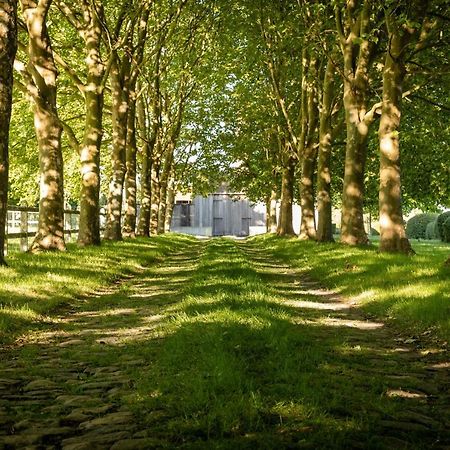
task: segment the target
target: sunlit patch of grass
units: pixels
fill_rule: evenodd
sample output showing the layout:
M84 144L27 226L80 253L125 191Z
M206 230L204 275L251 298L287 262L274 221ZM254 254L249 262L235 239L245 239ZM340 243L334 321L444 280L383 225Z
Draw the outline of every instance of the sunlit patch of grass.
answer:
M185 236L170 234L149 239L138 239L116 243L106 242L100 247L80 248L73 244L68 244L68 252L60 253L45 253L34 255L23 253L13 253L8 258L9 267L0 267L0 342L12 341L20 332L25 332L38 324L42 315L52 315L61 306L108 285L113 281L125 275L137 273L147 266L156 262L175 249L188 245L195 240ZM126 296L129 287L118 287L122 294Z
M314 242L307 242L296 239L282 239L271 236L254 237L249 243L256 248L263 246L276 258L289 263L328 286L357 301L366 312L393 319L401 326L413 332L424 332L432 328L441 339L448 340L450 336L450 268L443 265L450 252L450 245L438 242L428 243L413 241L412 243L417 255L411 257L395 254L378 253L376 244L368 248L344 246L338 243L318 244Z
M386 383L379 371L371 374L368 356L377 355L377 350L367 342L349 343L347 330L320 322L320 318L327 319L327 312L301 312L290 306L284 294L288 281L284 278L271 284L262 279L244 253L234 242L218 239L208 243L191 281L184 286L185 297L167 309L158 329L140 349L153 362L148 367L132 374L136 384L136 393L126 399L128 406L134 408L154 437L162 440L169 447L197 445L201 448L330 448L351 448L356 443L364 448L387 448L375 440L376 421L403 408L384 395ZM355 328L362 338L369 331ZM249 250L253 244L242 244ZM360 374L355 367L365 369Z

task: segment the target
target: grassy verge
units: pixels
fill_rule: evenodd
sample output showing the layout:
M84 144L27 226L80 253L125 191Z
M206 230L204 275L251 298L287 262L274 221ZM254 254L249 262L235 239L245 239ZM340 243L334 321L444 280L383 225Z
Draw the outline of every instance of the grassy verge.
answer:
M417 256L411 257L377 252L377 244L368 249L345 246L337 243L329 244L320 244L292 239L283 239L268 235L252 239L252 245L265 247L276 258L293 265L329 287L335 288L344 295L355 298L367 313L394 320L397 324L413 333L434 333L441 339L449 341L450 337L450 268L443 265L450 252L450 245L436 242L431 244L412 241Z
M18 335L50 319L53 312L58 308L74 299L106 286L123 275L136 273L144 266L149 265L180 246L187 245L193 239L180 235L170 235L149 239L139 239L116 243L104 242L101 247L79 248L74 244L69 244L67 253L45 253L34 255L23 253L13 253L8 258L9 267L0 267L0 343L10 342Z
M168 309L159 328L138 351L144 359L152 362L133 376L137 392L127 400L162 448L209 448L213 449L334 448L429 448L429 434L417 429L393 431L412 444L392 438L392 430L386 434L379 423L381 419L395 418L420 404L415 400L407 402L384 395L391 384L397 383L396 374L414 370L404 358L383 347L383 331L367 331L342 327L334 328L320 322L321 311L301 310L288 306L287 301L293 293L286 291L286 286L292 286L293 279L267 261L267 276L257 273L244 252L229 240L214 240L209 242L191 281L186 283L183 298ZM280 243L269 240L263 244L276 247ZM399 380L405 388L409 381Z

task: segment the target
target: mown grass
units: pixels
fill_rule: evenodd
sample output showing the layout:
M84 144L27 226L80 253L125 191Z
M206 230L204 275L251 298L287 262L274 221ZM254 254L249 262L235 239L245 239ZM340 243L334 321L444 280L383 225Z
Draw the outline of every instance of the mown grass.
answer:
M63 253L43 253L36 255L24 253L11 253L8 258L9 267L0 267L0 343L10 342L19 335L44 322L48 322L55 311L72 300L109 285L118 278L138 272L144 267L156 262L178 247L189 244L193 238L179 235L171 235L146 239L142 238L115 243L104 242L101 247L80 248L73 244L68 244L68 251Z
M288 306L286 293L280 286L292 285L293 279L275 267L269 280L256 273L245 252L230 240L213 240L208 243L191 282L186 284L184 298L166 310L165 318L155 334L136 351L150 364L134 374L136 393L128 399L129 406L135 408L143 423L162 448L312 448L394 448L400 441L391 441L392 433L386 433L379 424L380 419L393 419L418 404L416 400L394 399L384 395L396 375L413 369L406 360L380 346L383 331L371 331L327 326L319 321L324 312L298 309ZM414 444L410 448L429 448L431 435L413 431L399 432L404 440ZM277 248L279 242L269 239L263 244ZM251 248L247 243L242 248Z
M450 343L450 267L443 265L450 253L450 244L436 242L430 243L412 241L413 247L417 254L412 257L395 254L378 253L376 240L370 248L350 247L338 243L320 244L265 235L251 240L253 246L263 246L277 259L293 265L328 287L336 289L344 295L356 300L366 313L393 320L400 326L412 333L429 333Z

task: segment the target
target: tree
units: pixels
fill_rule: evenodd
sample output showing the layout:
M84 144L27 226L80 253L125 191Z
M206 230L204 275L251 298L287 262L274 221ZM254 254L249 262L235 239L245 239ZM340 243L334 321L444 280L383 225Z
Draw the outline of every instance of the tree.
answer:
M79 153L81 181L79 231L77 240L79 245L100 245L100 225L99 208L100 180L100 151L103 133L103 113L104 91L107 73L101 54L101 43L103 35L104 9L100 0L89 1L81 0L71 6L60 0L56 0L56 4L70 24L75 28L85 45L86 59L85 73L86 80L84 84L72 68L59 56L55 59L69 74L73 82L80 92L85 102L85 122L83 140L79 143L72 129L65 123L65 130L74 149ZM83 11L82 15L78 13L79 9Z
M7 214L7 209L9 174L9 130L11 114L13 87L13 65L17 48L17 5L16 0L5 0L0 2L0 112L2 119L0 122L0 265L5 265L4 252Z
M36 252L43 250L65 250L64 229L64 208L63 163L61 145L62 124L59 119L57 111L57 90L56 85L57 71L54 60L51 43L46 21L52 0L20 0L26 29L28 34L28 47L22 46L28 57L28 64L26 65L18 61L16 67L21 74L24 82L19 84L32 100L33 106L35 130L39 149L40 177L40 195L38 231L31 246L29 251Z
M370 82L369 73L373 60L374 42L371 38L373 6L371 0L347 1L345 9L345 22L343 22L341 7L336 5L335 11L337 28L343 59L343 65L342 74L344 86L344 93L343 97L346 120L346 146L345 167L342 206L341 242L348 244L368 244L368 239L364 229L363 214L364 174L366 159L369 128L374 119L374 114L379 104L368 110L368 98Z

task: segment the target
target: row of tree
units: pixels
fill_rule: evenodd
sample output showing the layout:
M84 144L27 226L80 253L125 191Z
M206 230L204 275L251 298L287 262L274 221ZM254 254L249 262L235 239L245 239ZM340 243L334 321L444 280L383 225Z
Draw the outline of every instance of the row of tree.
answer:
M301 238L332 241L331 204L342 207L341 241L351 245L368 243L363 224L363 207L374 209L373 192L377 191L381 233L381 250L412 253L403 225L400 165L399 127L407 128L406 181L408 203L450 206L449 140L448 109L441 98L448 92L448 19L444 0L391 0L381 3L374 0L323 1L283 0L271 3L261 1L143 0L19 0L0 1L0 111L0 262L3 258L8 187L14 200L35 199L34 171L39 171L39 229L30 250L65 250L63 210L67 199L80 206L79 245L100 244L100 206L104 193L107 215L105 240L164 232L170 224L176 190L185 189L206 193L224 179L253 199L267 201L268 229L281 235L292 235L292 204L297 200L302 206ZM428 172L414 166L419 152L430 167ZM416 186L419 173L432 181ZM440 111L431 121L423 111ZM12 103L13 111L9 145L8 134ZM378 121L378 137L371 132ZM13 163L9 174L9 147ZM278 222L275 204L281 204ZM319 218L315 224L315 207Z
M436 206L449 206L450 160L448 144L448 108L441 94L448 92L448 51L449 39L445 3L437 1L385 1L357 0L344 2L278 2L273 6L261 1L256 8L253 2L236 2L228 7L238 23L246 23L246 29L236 28L244 43L242 53L247 56L248 66L244 70L251 81L241 89L249 89L249 100L240 107L241 116L234 124L234 132L248 144L248 133L257 130L257 143L248 145L248 152L233 154L241 160L241 183L263 172L262 183L255 185L256 192L264 193L268 206L269 227L281 234L292 235L292 203L296 198L302 210L300 238L327 241L333 240L331 216L332 200L342 208L341 241L351 245L368 243L363 220L363 208L376 209L365 200L365 190L378 179L378 214L381 232L380 250L413 253L405 232L402 208L402 180L400 170L400 123L412 129L421 123L442 130L438 142L431 142L424 133L410 143L408 159L403 169L412 180L413 187L408 189L409 197L420 196L419 177L426 183L428 175L417 163L422 159L435 161L434 171L440 179L426 195ZM411 104L407 112L419 110L419 116L402 117L404 100ZM251 102L265 103L267 109L254 111ZM423 111L430 111L430 105L438 114L429 121ZM276 224L275 203L280 198L280 220ZM259 99L255 100L254 87L259 86ZM318 224L315 223L315 207L318 211ZM377 136L372 131L376 124L378 129ZM378 174L373 173L377 162ZM251 130L244 129L251 122ZM339 151L342 143L346 151ZM414 146L423 156L417 155Z

